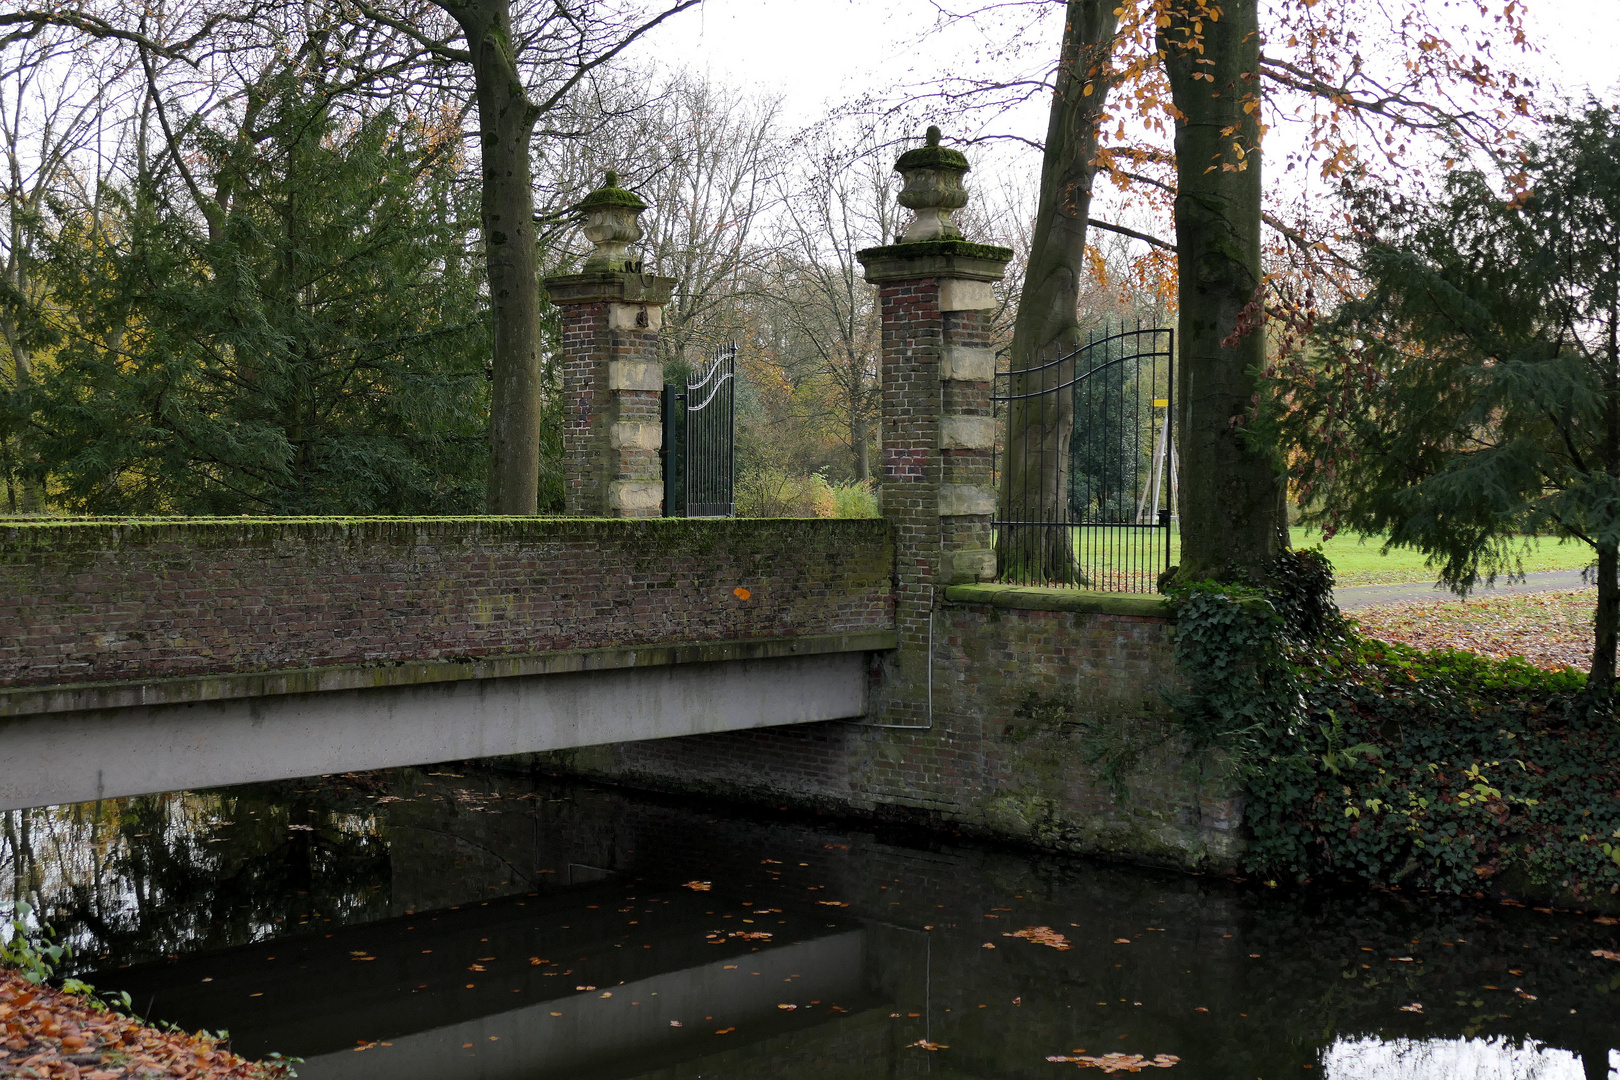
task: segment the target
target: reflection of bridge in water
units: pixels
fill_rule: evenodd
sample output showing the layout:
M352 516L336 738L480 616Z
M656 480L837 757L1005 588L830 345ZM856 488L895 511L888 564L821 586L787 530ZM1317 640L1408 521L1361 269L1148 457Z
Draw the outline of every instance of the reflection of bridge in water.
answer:
M913 950L924 946L906 931L866 928L813 913L755 909L715 894L681 889L644 894L635 883L616 878L542 894L420 914L188 959L100 973L98 985L127 990L139 1005L183 1026L231 1029L237 1050L255 1056L275 1050L306 1058L297 1070L302 1080L558 1078L628 1078L681 1062L771 1045L837 1020L851 1021L877 1055L891 1047L890 1004L870 941L872 933L904 936Z

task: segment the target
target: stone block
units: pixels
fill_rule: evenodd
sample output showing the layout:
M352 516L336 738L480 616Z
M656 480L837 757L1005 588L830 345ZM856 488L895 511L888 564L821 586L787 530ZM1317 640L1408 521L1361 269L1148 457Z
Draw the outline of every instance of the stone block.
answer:
M946 345L943 350L941 360L941 378L946 381L987 382L993 379L995 371L995 358L992 349Z
M662 316L662 307L650 304L610 303L608 308L609 328L615 330L641 330L656 331L661 328Z
M662 445L662 424L620 421L613 424L609 432L609 441L612 449L659 450Z
M608 366L608 385L610 390L626 390L649 391L663 390L663 372L661 363L654 361L611 361Z
M952 555L951 576L951 584L965 584L994 580L996 573L996 558L994 550L981 548L959 550Z
M633 511L654 510L660 507L663 496L663 486L661 482L623 481L615 481L609 487L609 509L616 511Z
M944 279L939 282L939 308L941 312L983 310L992 309L997 306L991 283L986 281L955 279Z
M984 416L944 416L939 419L939 449L988 450L994 447L995 423L993 418Z
M996 506L996 494L993 489L971 485L942 484L938 493L938 513L940 517L955 516L992 516Z

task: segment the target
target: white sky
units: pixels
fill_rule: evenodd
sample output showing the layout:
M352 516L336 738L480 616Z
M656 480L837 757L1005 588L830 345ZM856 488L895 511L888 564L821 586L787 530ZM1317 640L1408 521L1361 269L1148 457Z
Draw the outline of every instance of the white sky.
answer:
M916 51L911 42L934 22L934 6L924 0L709 0L659 28L649 39L643 55L705 71L732 83L783 93L789 122L807 123L821 116L827 105L870 91L880 91L913 70L922 78L947 69L961 54L963 42L936 42ZM1569 91L1614 89L1620 82L1620 67L1615 58L1616 42L1620 42L1620 0L1528 0L1529 23L1545 53L1531 62L1545 78ZM1040 136L1045 117L1033 116L1038 129L1028 134Z
M636 58L704 71L718 81L783 96L783 122L790 128L804 127L824 117L830 108L869 93L882 94L898 83L920 83L962 66L974 53L974 41L963 33L919 39L934 23L937 8L927 0L709 0L676 18L649 35ZM1620 92L1620 66L1614 58L1620 35L1620 0L1527 0L1528 24L1539 54L1511 57L1543 82L1541 101L1550 102L1561 95L1582 96L1589 90L1608 97ZM1032 153L1002 143L969 151L977 186L1008 180L1025 191L1038 168ZM1171 226L1148 208L1125 205L1111 191L1101 191L1098 213L1119 222L1162 234ZM1045 133L1045 100L1039 100L997 123L996 130L1038 139ZM1472 0L1416 0L1454 12L1471 8ZM943 114L935 119L950 137L968 127ZM942 0L954 8L968 7L970 0ZM1498 52L1497 61L1509 58L1510 50ZM1494 8L1507 0L1487 0Z

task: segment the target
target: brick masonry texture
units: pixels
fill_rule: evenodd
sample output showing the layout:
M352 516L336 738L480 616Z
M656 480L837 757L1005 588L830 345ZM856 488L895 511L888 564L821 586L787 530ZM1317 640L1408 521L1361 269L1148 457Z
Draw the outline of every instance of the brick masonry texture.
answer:
M0 688L492 656L593 648L843 633L892 629L892 546L886 521L786 520L594 520L523 518L191 520L105 523L37 523L0 525Z
M1180 684L1174 664L1173 623L1165 619L1073 612L1003 610L983 605L943 604L935 615L931 727L898 728L854 723L831 723L593 748L560 754L557 761L574 772L660 790L689 792L929 824L1065 852L1102 855L1187 869L1229 869L1238 862L1242 801L1234 782L1223 778L1219 761L1189 758L1182 748L1164 698ZM907 681L878 691L912 698L906 720L928 725L928 685ZM1095 758L1100 750L1123 762L1117 782Z

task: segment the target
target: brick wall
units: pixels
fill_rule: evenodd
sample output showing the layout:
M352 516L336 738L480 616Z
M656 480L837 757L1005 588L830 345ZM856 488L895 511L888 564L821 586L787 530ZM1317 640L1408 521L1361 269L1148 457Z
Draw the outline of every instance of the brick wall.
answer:
M1178 685L1173 656L1173 624L1168 619L1082 611L1005 610L985 604L944 603L935 614L932 674L932 725L911 728L832 723L569 751L560 761L572 771L655 789L690 792L932 824L1067 852L1108 855L1183 868L1223 868L1234 865L1240 848L1241 798L1214 761L1188 758L1168 717L1165 695ZM904 686L906 722L928 723L928 681ZM1097 756L1101 750L1121 764L1118 784Z
M561 305L564 402L563 430L565 501L569 514L599 514L606 503L607 485L614 477L608 474L606 455L607 428L613 420L607 374L612 335L608 325L609 301Z
M885 521L470 519L191 520L107 523L15 523L0 528L0 687L231 673L332 665L464 658L592 648L858 632L892 628L892 544Z

